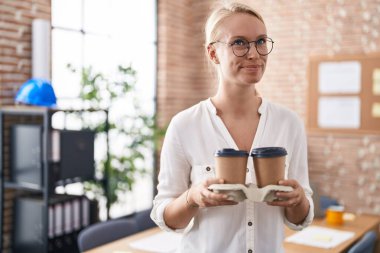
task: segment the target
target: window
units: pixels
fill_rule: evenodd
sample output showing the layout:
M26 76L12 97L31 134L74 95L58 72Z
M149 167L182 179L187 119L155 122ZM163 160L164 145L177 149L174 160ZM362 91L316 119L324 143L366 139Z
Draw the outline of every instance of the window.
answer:
M119 65L128 66L130 63L137 72L137 91L146 111L153 114L154 110L156 55L156 1L150 0L131 1L119 0L52 0L52 81L58 100L58 107L63 108L80 108L81 104L78 98L80 85L80 74L71 72L66 65L70 64L78 70L84 67L92 66L94 70L111 76ZM126 205L111 209L111 216L114 217L123 215L152 206L153 183L150 176L136 182L134 192L126 194ZM62 129L63 119L54 119L53 126ZM123 105L119 106L119 111L114 114L123 112ZM101 210L101 218L105 217L104 210ZM98 149L95 153L97 159Z

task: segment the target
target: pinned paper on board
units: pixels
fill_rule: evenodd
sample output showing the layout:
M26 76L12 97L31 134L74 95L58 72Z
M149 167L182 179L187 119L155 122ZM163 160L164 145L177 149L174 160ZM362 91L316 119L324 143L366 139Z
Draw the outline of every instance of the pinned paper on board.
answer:
M337 128L356 129L360 128L360 98L355 96L349 97L332 97L320 97L318 103L318 126L322 128Z
M318 77L319 83L318 81L319 92L322 94L358 94L361 90L361 66L360 62L356 61L344 61L342 62L323 62L319 64Z
M380 103L373 103L372 108L372 117L376 118L380 118Z
M373 95L380 95L380 70L379 68L375 68L373 71Z
M362 54L350 55L340 55L316 57L311 57L309 65L308 96L308 129L328 133L369 133L380 134L379 124L380 118L380 55L372 55Z

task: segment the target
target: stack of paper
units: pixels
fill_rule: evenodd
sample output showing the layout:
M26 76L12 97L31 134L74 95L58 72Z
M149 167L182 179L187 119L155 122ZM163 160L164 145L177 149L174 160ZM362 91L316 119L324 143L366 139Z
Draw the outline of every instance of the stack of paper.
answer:
M153 235L130 243L130 246L137 249L150 252L163 253L175 252L178 248L182 237L182 234L171 232L160 232L158 233Z
M332 248L353 237L355 233L353 232L342 231L338 230L321 227L315 226L310 226L302 231L298 232L293 235L286 238L285 241L288 242L306 245L315 247L324 248Z

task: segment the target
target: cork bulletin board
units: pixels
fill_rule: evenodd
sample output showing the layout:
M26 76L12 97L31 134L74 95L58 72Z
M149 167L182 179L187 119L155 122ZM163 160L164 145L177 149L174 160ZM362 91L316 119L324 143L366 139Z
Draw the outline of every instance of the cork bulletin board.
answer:
M369 55L357 55L311 58L309 66L308 114L307 122L309 131L339 133L380 134L380 54L373 54Z

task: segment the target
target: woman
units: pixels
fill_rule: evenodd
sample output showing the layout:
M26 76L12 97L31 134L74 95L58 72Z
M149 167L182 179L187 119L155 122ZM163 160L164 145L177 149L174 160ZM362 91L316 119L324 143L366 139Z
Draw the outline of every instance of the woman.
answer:
M212 97L176 115L169 125L162 150L158 189L151 217L164 230L185 231L179 252L251 252L266 253L283 252L282 244L284 223L293 229L301 229L311 223L313 216L313 207L308 179L306 138L301 120L292 112L263 98L259 97L256 91L256 85L261 79L264 73L268 56L272 49L273 42L268 36L262 16L247 6L235 3L216 8L209 17L206 26L206 53L217 71L219 83L217 93ZM288 152L287 159L286 176L287 180L281 180L279 184L293 187L293 192L276 192L277 196L285 200L266 203L246 201L238 203L228 200L226 195L214 193L208 190L209 184L224 183L222 179L215 178L214 165L214 151L224 148L231 148L249 151L255 147L278 146L285 147ZM252 160L249 158L246 183L256 183Z

